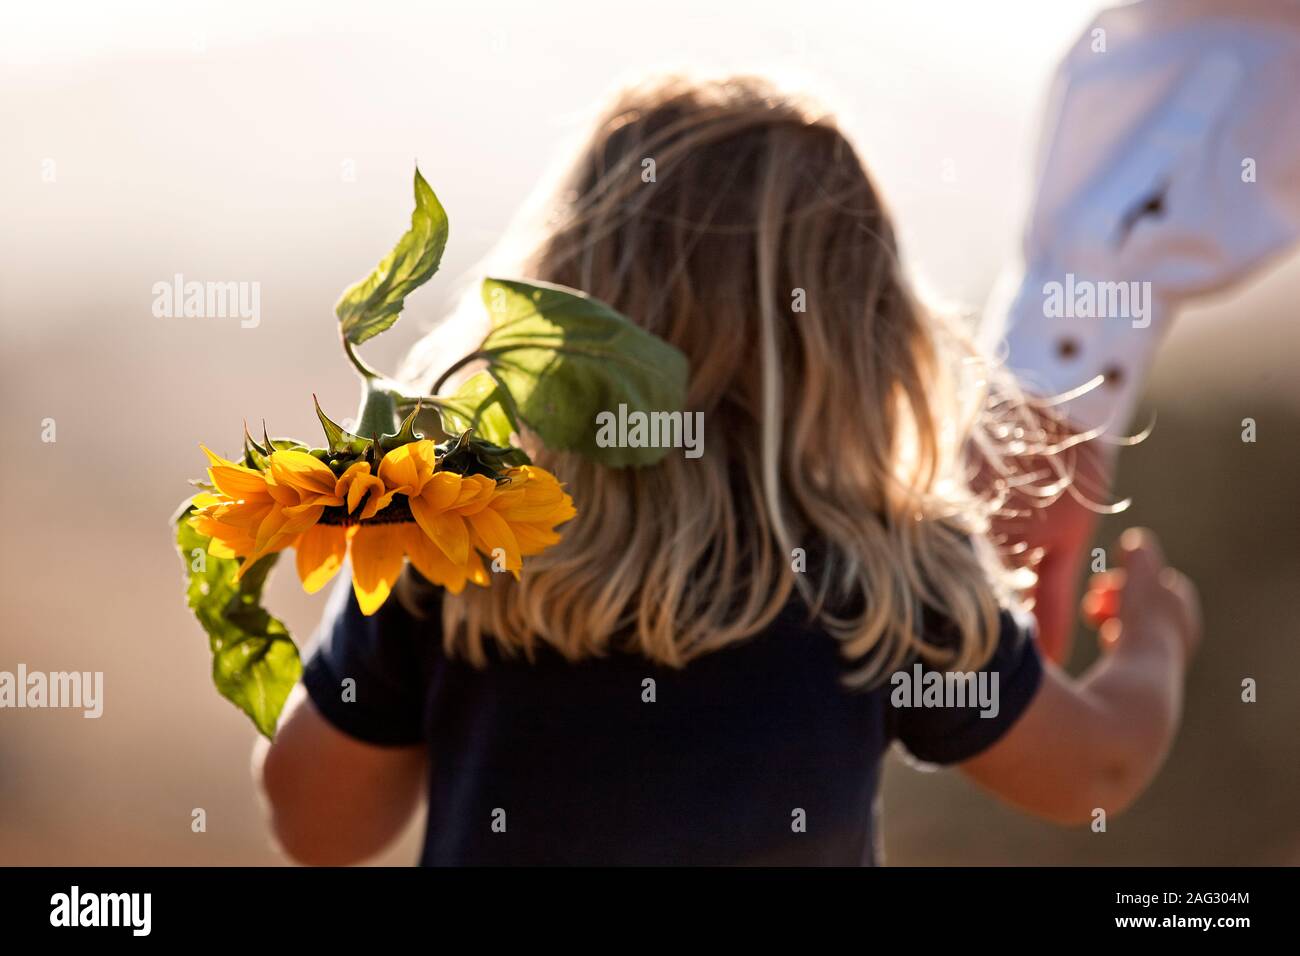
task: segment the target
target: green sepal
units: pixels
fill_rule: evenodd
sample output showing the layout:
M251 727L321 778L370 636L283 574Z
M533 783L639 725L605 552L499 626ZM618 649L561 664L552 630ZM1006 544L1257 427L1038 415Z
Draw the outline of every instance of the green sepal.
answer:
M438 470L451 472L465 476L476 474L498 479L504 470L532 463L523 449L510 446L503 447L474 437L471 431L465 430L454 438L436 446L435 451L439 460Z
M252 438L245 423L244 436L243 465L264 472L268 466L267 460L272 452L289 450L309 452L309 447L296 439L288 438L271 439L267 434L265 423L263 423L263 439L261 444Z
M422 440L424 436L416 431L415 425L417 417L422 409L422 402L418 400L416 405L401 423L396 433L384 435L380 437L379 445L382 452L386 452L403 445Z
M345 455L362 455L370 445L370 441L347 431L327 417L323 411L314 393L313 398L315 410L326 436L326 450L330 456Z
M248 428L246 419L244 425L244 462L245 466L265 471L266 464L265 459L270 454L269 445L265 446L260 445L251 437Z

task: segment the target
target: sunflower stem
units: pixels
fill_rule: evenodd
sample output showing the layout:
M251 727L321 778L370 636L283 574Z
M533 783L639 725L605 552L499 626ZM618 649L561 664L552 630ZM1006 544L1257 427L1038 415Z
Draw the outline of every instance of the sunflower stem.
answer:
M398 424L396 402L392 392L376 386L376 380L368 379L363 383L361 406L358 415L356 434L364 439L374 439L397 432Z
M357 353L354 345L345 334L340 334L345 354L351 364L361 377L368 382L373 380L386 378L383 374L366 363Z
M488 353L476 349L455 362L440 375L430 391L432 395L436 395L451 376L475 360L486 357Z

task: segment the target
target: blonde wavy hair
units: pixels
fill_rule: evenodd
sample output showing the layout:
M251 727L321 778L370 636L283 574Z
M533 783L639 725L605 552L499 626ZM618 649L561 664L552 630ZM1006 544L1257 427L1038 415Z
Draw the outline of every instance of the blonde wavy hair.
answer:
M508 653L547 645L571 659L602 655L616 645L673 668L757 634L799 593L810 617L842 641L854 682L874 682L916 655L938 665L966 670L984 664L996 643L999 608L1014 598L1016 582L987 539L989 516L1018 485L1050 501L1067 482L1058 466L1030 475L1015 459L1045 450L1050 441L1038 415L969 347L963 331L918 307L901 272L894 230L864 165L832 118L810 101L779 93L763 80L743 76L709 81L674 75L625 89L613 98L552 197L542 226L511 237L528 248L515 262L516 275L581 288L681 349L691 361L687 409L704 413L704 455L691 461L674 451L653 467L613 469L529 444L536 460L565 480L579 511L559 545L527 562L522 577L445 598L442 612L446 648L482 663L489 639ZM427 384L447 355L433 338L413 352L407 368ZM922 621L931 610L952 623L941 640ZM983 475L979 494L971 488L977 465Z

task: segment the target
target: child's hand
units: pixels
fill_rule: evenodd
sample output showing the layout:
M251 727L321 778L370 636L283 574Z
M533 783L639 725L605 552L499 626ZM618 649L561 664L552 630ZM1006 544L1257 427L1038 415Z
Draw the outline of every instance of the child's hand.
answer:
M1185 576L1165 566L1156 537L1149 531L1131 528L1121 537L1122 569L1095 577L1082 605L1085 618L1099 626L1103 655L1077 679L1050 665L1046 668L1042 685L1019 721L995 745L961 766L968 775L1014 804L1046 818L1068 824L1088 824L1099 807L1115 814L1126 807L1146 788L1169 751L1181 719L1187 663L1200 637L1200 618L1195 589Z
M1127 639L1149 640L1154 635L1172 635L1182 649L1184 663L1190 658L1199 642L1201 630L1199 603L1195 587L1184 574L1165 565L1157 538L1149 530L1133 528L1126 531L1120 541L1124 569L1094 575L1082 602L1082 612L1086 622L1099 630L1099 641L1103 651L1112 651Z

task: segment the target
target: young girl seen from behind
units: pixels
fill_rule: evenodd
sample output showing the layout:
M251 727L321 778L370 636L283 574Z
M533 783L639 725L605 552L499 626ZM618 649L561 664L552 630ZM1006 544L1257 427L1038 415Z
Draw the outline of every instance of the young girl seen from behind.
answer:
M1131 530L1120 543L1125 570L1095 580L1092 605L1119 604L1102 626L1103 658L1078 681L1041 659L1029 616L1017 606L1017 579L986 534L990 516L1062 490L1047 425L962 344L962 336L919 307L903 281L893 229L862 162L830 116L753 78L704 81L673 77L623 91L599 118L515 274L583 289L684 351L692 368L687 409L703 414L702 456L673 449L654 467L613 469L530 445L535 460L565 481L579 515L559 529L564 540L527 563L521 577L450 595L410 573L377 615L362 616L344 580L272 744L256 756L275 836L289 855L304 863L358 862L386 847L427 799L424 864L544 863L869 864L879 860L875 799L884 752L895 740L920 762L951 765L1025 812L1070 825L1122 809L1147 786L1178 725L1184 671L1199 630L1193 590L1184 577L1165 567L1152 535Z

